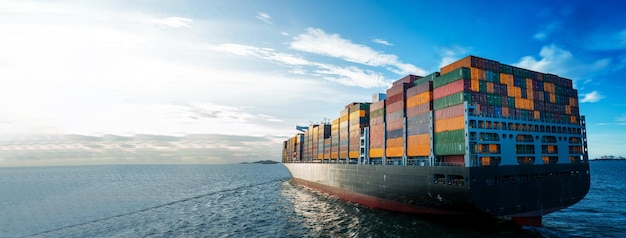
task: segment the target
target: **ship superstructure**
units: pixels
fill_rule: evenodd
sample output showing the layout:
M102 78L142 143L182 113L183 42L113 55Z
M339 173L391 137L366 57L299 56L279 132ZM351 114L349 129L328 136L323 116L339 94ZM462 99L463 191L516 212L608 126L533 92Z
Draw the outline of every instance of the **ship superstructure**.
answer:
M372 207L412 213L467 214L482 214L501 217L511 217L520 224L539 225L543 215L570 206L584 197L589 187L589 173L585 120L579 113L578 93L572 86L572 80L549 74L532 71L473 56L469 56L442 68L437 72L423 77L410 75L398 80L383 94L375 94L371 102L350 103L340 112L339 117L327 123L309 125L307 129L284 142L283 149L283 162L292 175L294 181L323 190L336 196Z

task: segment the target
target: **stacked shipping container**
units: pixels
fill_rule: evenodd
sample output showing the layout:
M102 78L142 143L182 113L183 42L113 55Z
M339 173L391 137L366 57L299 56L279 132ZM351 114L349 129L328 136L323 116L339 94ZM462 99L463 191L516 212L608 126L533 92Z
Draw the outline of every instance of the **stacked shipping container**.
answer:
M349 122L350 114L350 108L352 105L351 103L344 107L346 108L340 112L339 125L339 159L347 159L348 157L349 138L350 120Z
M418 156L425 157L430 156L431 148L430 128L431 122L432 98L432 83L431 78L436 76L436 74L432 74L422 79L414 81L414 86L406 90L406 130L407 134L406 139L406 155L410 157L414 157Z
M385 144L386 146L385 151L386 157L403 157L405 153L405 130L404 130L406 103L406 91L420 77L413 75L409 75L393 83L392 87L387 90L386 121L386 140Z
M370 134L369 138L370 142L369 151L370 158L382 158L384 153L385 128L386 100L374 101L370 106Z
M458 155L465 155L465 131L464 102L472 103L469 92L470 86L470 69L463 67L448 72L435 79L433 86L433 95L434 123L433 127L434 137L434 154L442 159L438 162L449 164L456 164L463 163L463 157Z
M369 113L370 103L355 103L350 107L349 124L349 146L348 157L351 159L355 159L359 158L360 154L360 150L361 142L360 140L363 128L369 126Z

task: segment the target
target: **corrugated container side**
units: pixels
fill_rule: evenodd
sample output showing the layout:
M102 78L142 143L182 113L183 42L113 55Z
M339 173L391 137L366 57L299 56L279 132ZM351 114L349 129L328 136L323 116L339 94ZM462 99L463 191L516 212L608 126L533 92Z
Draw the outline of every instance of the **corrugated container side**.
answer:
M461 68L459 68L448 73L442 75L436 78L433 82L433 88L437 88L460 79L469 79L471 78L470 69L465 67Z
M463 142L454 142L450 143L435 143L434 150L434 154L439 156L442 155L460 155L465 154L465 143Z
M430 144L411 144L407 145L407 156L429 156L430 154Z
M462 104L457 104L459 105L452 106L434 111L434 119L436 120L462 116L464 115L464 105Z
M451 131L456 130L463 129L465 125L464 120L464 116L458 116L460 117L456 117L441 119L435 119L434 124L434 131L437 132Z
M430 132L430 124L413 124L407 126L407 135L412 135L428 133Z
M430 103L426 103L411 107L407 107L406 112L406 117L411 117L424 113L428 112L432 110L432 101L428 102Z
M385 150L387 158L388 157L402 157L404 153L404 147L387 147Z
M466 79L459 79L459 80L451 82L447 84L433 89L432 97L436 100L437 99L453 94L461 92L465 92L470 91L470 81Z
M412 96L420 94L426 92L430 92L432 89L432 83L433 82L429 81L425 83L424 83L411 87L406 90L406 96L407 98Z
M370 148L369 152L370 158L381 158L383 154L383 149L381 148Z
M409 97L406 101L406 106L407 108L416 106L421 104L428 103L432 100L432 94L429 90L428 92L424 92L420 94Z
M469 92L460 92L462 93L458 93L447 96L433 101L433 108L434 110L438 110L443 108L460 104L463 104L464 101L468 101L470 105L471 103L471 93Z

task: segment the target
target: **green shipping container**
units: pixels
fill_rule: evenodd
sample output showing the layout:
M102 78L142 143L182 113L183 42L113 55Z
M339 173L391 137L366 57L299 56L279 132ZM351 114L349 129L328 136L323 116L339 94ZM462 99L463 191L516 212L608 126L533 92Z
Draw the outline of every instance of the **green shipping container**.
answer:
M438 110L444 108L460 104L463 104L464 101L466 101L470 104L472 103L471 100L471 93L469 92L461 92L459 93L453 94L445 97L434 100L433 105L434 110Z
M461 79L470 79L470 77L471 73L469 68L463 67L458 69L457 69L447 73L438 77L433 80L433 88L436 88Z
M438 156L447 155L461 155L465 154L465 143L463 142L454 142L450 143L435 143L434 150L434 154Z
M513 97L508 97L508 107L513 108L515 108L515 98Z
M434 144L443 143L461 142L465 142L465 131L462 129L458 130L449 131L434 133Z
M433 80L441 75L440 74L439 72L435 72L433 73L428 75L418 80L414 81L413 85L416 86L425 82L431 81L435 81Z

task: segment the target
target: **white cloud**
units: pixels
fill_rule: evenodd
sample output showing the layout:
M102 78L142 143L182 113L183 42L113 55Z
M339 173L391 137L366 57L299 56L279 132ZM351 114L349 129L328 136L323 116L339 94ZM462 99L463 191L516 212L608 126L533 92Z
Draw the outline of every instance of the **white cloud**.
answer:
M258 12L257 16L255 17L258 19L268 24L272 24L271 20L271 16L269 14L262 12Z
M469 50L457 45L458 46L453 46L449 48L443 48L440 50L442 57L442 59L439 65L440 68L444 66L448 65L456 61L467 53Z
M372 40L372 42L388 46L393 46L393 44L383 39L377 39L379 38Z
M375 51L367 46L353 43L351 41L344 39L339 34L326 34L322 29L308 28L306 32L294 37L294 41L290 43L290 48L306 52L327 56L338 58L347 61L372 66L388 66L396 69L394 73L403 74L410 74L425 75L426 71L410 64L404 63L399 60L397 56Z
M512 65L519 67L528 69L544 73L549 73L556 74L562 77L571 78L575 82L579 79L587 77L609 66L611 62L610 58L601 59L594 62L588 63L575 58L572 53L555 45L548 45L541 48L539 55L542 56L538 59L532 56L525 56L517 63Z
M606 97L605 96L596 91L593 91L584 95L583 99L580 100L581 103L585 103L589 102L590 103L594 103L599 101Z
M191 24L193 23L193 20L191 19L180 17L169 17L165 18L152 20L152 22L158 25L166 27L179 28L191 28Z
M295 74L305 74L306 72L302 67L309 67L313 71L321 75L324 79L346 85L351 86L356 86L365 88L382 87L386 87L390 85L381 74L373 71L365 70L353 66L345 67L309 61L301 57L286 53L276 52L276 50L268 48L261 48L252 46L229 43L224 44L208 46L209 50L224 52L244 56L253 56L288 66L292 66L295 68L289 71ZM398 64L403 67L409 68L413 65Z
M546 39L547 35L547 34L543 32L538 32L540 33L536 33L533 37L538 40L542 40Z

